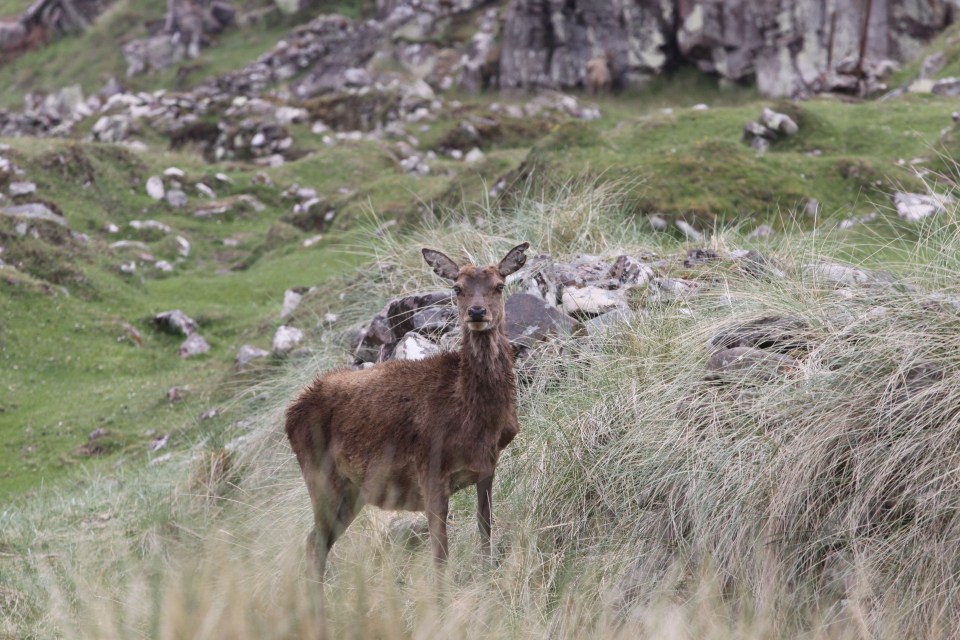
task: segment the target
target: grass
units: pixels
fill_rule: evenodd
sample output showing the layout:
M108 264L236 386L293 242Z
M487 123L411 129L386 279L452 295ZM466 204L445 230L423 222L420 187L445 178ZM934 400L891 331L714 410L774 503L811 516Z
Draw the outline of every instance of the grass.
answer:
M486 569L476 556L471 492L458 493L453 503L452 557L445 594L437 599L427 547L408 537L409 520L367 509L335 549L321 610L319 588L303 580L302 539L309 527L309 502L279 426L286 402L318 370L340 363L353 325L377 311L387 297L435 286L415 247L434 246L482 261L492 259L515 239L530 239L533 251L549 250L557 259L583 253L604 256L651 251L663 256L682 255L683 244L623 222L625 199L614 187L580 182L561 188L546 200L532 193L498 210L449 212L440 223L368 244L369 259L392 269L362 267L322 286L300 312L309 316L335 310L342 318L312 346L313 358L276 371L226 405L221 436L202 438L161 465L93 473L65 493L47 489L3 511L0 572L8 586L5 628L12 634L84 637L180 637L283 638L326 633L333 637L708 637L950 637L957 618L956 466L958 317L954 311L924 302L930 294L958 296L958 217L954 210L909 236L877 235L851 256L842 232L795 232L770 240L748 240L734 231L719 231L708 243L718 250L755 248L777 261L785 276L762 281L724 265L666 269L711 283L701 295L682 303L659 303L640 295L627 319L600 335L571 337L560 354L544 354L539 374L520 393L522 433L504 453L495 490L498 565ZM772 313L801 319L809 348L793 352L801 364L784 376L704 383L707 338L732 325ZM840 288L819 278L809 265L838 259L891 274L877 284ZM229 457L230 477L218 479L213 462ZM480 231L468 222L480 211L489 225Z

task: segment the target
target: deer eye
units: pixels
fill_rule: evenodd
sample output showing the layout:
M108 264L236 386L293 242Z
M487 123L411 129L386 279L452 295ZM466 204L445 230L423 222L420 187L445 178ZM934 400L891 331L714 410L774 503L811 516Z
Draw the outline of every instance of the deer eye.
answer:
M505 289L505 284L498 284L496 288L496 292L498 293L502 293Z
M452 289L455 294L458 295L462 294L462 288L458 285L454 285Z

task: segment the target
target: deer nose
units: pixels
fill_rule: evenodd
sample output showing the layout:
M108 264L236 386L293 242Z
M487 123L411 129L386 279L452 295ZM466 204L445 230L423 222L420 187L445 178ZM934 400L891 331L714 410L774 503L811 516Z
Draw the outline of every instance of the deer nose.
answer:
M486 309L481 306L473 306L468 309L467 314L471 321L475 321L479 322L484 320L486 313Z

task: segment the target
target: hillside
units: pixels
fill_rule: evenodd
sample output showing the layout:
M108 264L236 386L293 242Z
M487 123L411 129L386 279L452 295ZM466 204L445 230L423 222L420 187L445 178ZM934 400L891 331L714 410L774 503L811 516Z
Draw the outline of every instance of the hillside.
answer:
M90 23L81 30L64 29L60 12L43 39L0 63L0 390L0 637L341 637L584 637L949 637L957 620L956 499L958 246L956 98L949 93L958 42L952 26L926 44L893 36L870 55L909 55L898 72L861 75L856 88L804 84L799 101L772 97L763 82L715 68L717 51L694 43L691 17L644 17L616 28L662 27L668 62L636 83L585 91L586 78L547 74L524 93L500 92L481 65L482 42L507 48L521 3L367 3L233 2L229 21L190 23L192 2L172 21L161 2L76 2ZM504 453L495 490L497 565L486 568L476 556L472 488L454 497L447 602L436 601L421 518L366 511L335 550L322 613L315 586L303 581L302 539L309 527L309 503L281 427L285 404L319 371L397 353L406 330L384 337L370 329L389 301L442 287L419 257L422 245L488 261L523 239L531 243L532 266L510 282L510 295L539 295L557 317L519 346L521 435ZM170 65L129 74L132 42L172 44ZM446 325L409 339L428 350L455 346L457 331ZM915 21L939 30L951 20L946 2ZM608 302L593 310L569 298L596 288ZM602 8L581 2L586 25L608 25ZM36 3L0 2L0 16L21 15ZM749 367L730 366L725 351L746 347ZM590 58L588 42L572 37L568 56ZM630 77L612 52L609 70Z

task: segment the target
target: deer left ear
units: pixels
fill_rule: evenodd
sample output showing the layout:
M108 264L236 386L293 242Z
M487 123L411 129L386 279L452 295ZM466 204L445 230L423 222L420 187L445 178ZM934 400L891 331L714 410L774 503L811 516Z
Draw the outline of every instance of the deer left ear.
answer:
M498 271L501 276L505 277L515 272L524 265L526 261L526 257L524 253L529 247L529 243L525 242L511 249L501 261L498 266Z

